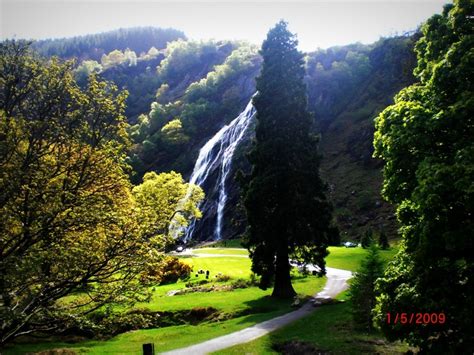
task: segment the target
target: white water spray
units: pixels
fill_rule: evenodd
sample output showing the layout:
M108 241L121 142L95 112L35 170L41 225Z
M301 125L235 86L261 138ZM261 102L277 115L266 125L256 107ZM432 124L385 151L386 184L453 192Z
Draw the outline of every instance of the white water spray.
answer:
M224 211L228 195L226 188L226 180L231 169L232 159L236 148L242 139L244 134L256 112L251 99L244 111L237 117L227 125L222 128L201 148L189 182L199 186L203 186L212 171L219 168L219 175L216 184L218 188L217 213L217 218L213 238L220 239L222 231ZM192 238L195 227L195 220L184 230L184 240L186 241ZM183 232L183 228L171 228L173 237L176 237ZM183 205L190 196L192 190L189 190L179 205L178 209ZM177 225L172 222L171 225Z

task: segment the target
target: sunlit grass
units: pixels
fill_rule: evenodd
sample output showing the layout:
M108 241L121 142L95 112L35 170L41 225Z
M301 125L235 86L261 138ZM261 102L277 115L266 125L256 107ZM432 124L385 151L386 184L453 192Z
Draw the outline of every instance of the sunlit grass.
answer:
M19 345L12 349L7 350L4 354L21 354L49 349L68 348L80 353L101 354L141 354L141 347L143 343L154 342L158 352L164 351L197 343L222 335L230 333L269 319L293 310L290 306L292 300L277 300L270 298L272 290L268 289L264 291L255 286L231 291L199 292L176 296L167 296L167 291L184 288L186 281L181 281L175 284L156 286L150 303L137 304L135 308L145 308L154 311L173 311L189 309L197 307L213 307L226 314L230 317L244 313L248 315L217 322L208 322L195 325L183 325L127 332L105 341L84 341L73 344L60 342ZM201 269L210 271L211 281L218 272L231 276L230 280L225 283L230 283L239 278L250 279L250 259L240 257L208 257L182 258L193 266L195 271ZM305 296L313 295L323 288L326 279L312 276L296 278L293 283L294 287L298 294ZM204 274L197 277L193 274L191 280L205 280Z
M193 253L198 254L214 254L233 255L247 255L249 254L247 249L239 248L198 248L200 249L195 249L194 248Z

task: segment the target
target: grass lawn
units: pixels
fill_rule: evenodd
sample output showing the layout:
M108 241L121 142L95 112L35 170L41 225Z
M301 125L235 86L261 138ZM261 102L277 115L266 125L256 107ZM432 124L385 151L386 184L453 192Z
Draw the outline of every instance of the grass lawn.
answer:
M330 253L326 260L327 266L346 270L355 271L359 268L360 264L367 254L367 250L360 247L351 248L341 247L328 247ZM392 259L399 249L393 247L388 250L380 250L380 255L384 260L388 261Z
M324 306L314 312L306 317L296 321L268 335L262 337L250 342L229 348L213 354L279 354L274 350L273 345L289 341L302 341L310 344L320 351L329 352L332 354L362 354L367 353L390 354L403 353L410 349L407 345L399 342L391 343L387 342L380 334L376 332L369 334L355 328L352 321L351 310L351 306L349 302L339 304ZM344 298L345 294L338 298Z
M195 326L187 325L173 326L161 328L133 331L121 334L107 341L86 341L74 344L62 342L19 345L12 349L8 349L1 354L9 355L23 354L53 349L71 349L78 353L97 354L142 354L142 344L151 342L155 344L155 350L157 353L182 347L194 344L236 331L253 325L280 315L286 311L282 310L273 312L250 315L219 322L212 322L200 324Z
M19 345L4 352L6 354L22 354L49 349L68 348L80 353L103 354L140 354L142 343L153 342L158 352L169 350L189 345L233 332L291 311L291 301L278 301L270 298L271 289L264 291L256 287L251 287L232 291L204 292L192 293L176 296L166 296L167 291L185 288L185 282L181 281L177 283L156 287L151 302L138 304L135 308L145 308L155 311L171 311L189 309L197 307L213 307L226 314L230 317L243 313L248 315L217 322L208 322L195 325L183 325L127 332L105 341L84 341L74 344L61 342L30 344ZM232 277L228 284L239 278L250 279L250 259L240 257L212 258L206 257L184 258L183 260L193 265L195 271L201 269L210 271L211 280L219 272ZM306 296L313 295L322 289L326 279L310 276L305 278L297 277L293 282L295 290L300 294ZM203 274L196 277L193 273L191 280L196 281L204 279Z
M222 240L206 244L206 247L219 248L242 248L242 243L241 245L242 240L240 239L233 239L229 240Z
M356 271L362 261L367 253L367 250L360 247L353 248L339 247L328 247L330 253L326 260L326 264L330 267L353 271ZM213 254L236 255L248 255L248 251L246 249L228 248L204 248L200 249L195 249L193 253L200 254ZM388 250L381 250L380 254L383 259L387 261L391 260L397 252L397 248L393 247ZM226 257L221 263L226 265L227 261ZM199 258L195 258L193 262L198 262ZM250 265L250 261L248 261L248 265Z
M179 348L210 339L242 329L291 311L290 301L277 301L270 298L271 290L262 291L256 286L232 291L200 292L176 296L167 296L167 291L185 288L186 282L196 283L206 278L202 274L195 276L197 269L209 270L212 284L228 284L238 279L250 279L250 259L239 256L248 254L246 249L217 248L194 250L203 254L232 254L236 257L189 257L181 259L192 265L194 270L189 281L155 287L152 299L149 303L136 304L136 308L145 308L155 311L170 311L190 309L197 307L213 307L231 317L235 314L236 318L215 322L207 322L196 325L182 325L127 332L105 341L84 341L77 343L51 342L18 345L3 352L5 354L19 354L50 349L69 348L79 353L102 354L141 354L141 347L143 343L153 342L158 352ZM385 344L378 334L366 335L353 329L350 316L350 305L345 303L337 305L324 307L307 317L269 335L248 343L220 352L224 354L239 354L246 353L255 354L276 353L272 348L272 343L295 339L311 342L318 348L338 353L355 353L366 352L393 353L407 348L400 344L395 345ZM358 248L331 247L327 262L327 266L355 271L366 254L366 250ZM309 277L295 277L293 284L297 293L307 296L313 295L323 288L326 278ZM230 281L217 283L214 276L219 273L230 276ZM387 260L393 257L397 250L393 249L381 252L382 257ZM249 315L242 316L242 312Z
M214 254L233 255L248 255L248 251L247 249L239 248L198 248L200 249L195 249L194 248L193 253L198 254Z

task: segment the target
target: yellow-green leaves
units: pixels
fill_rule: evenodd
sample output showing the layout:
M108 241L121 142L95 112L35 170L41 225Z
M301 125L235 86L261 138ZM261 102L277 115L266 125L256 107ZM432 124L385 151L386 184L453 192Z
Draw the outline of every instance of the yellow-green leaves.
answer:
M171 221L177 218L180 226L186 226L191 218L200 218L201 214L197 206L204 197L204 193L200 187L186 183L184 181L180 174L173 172L157 174L153 172L146 173L143 178L143 183L133 188L133 194L140 212L139 216L140 225L148 236L167 236Z

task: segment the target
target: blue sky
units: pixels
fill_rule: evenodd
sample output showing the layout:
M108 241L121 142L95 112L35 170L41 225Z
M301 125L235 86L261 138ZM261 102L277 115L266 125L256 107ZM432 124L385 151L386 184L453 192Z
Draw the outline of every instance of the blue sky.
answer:
M258 44L264 39L267 32L280 18L288 21L290 29L298 35L301 50L307 51L355 42L372 43L382 36L388 36L416 29L424 21L435 13L441 13L444 1L435 0L423 1L337 1L298 0L293 2L264 0L252 1L184 1L140 0L136 1L116 0L0 0L0 38L28 38L33 39L67 37L110 30L122 27L144 26L171 27L184 31L189 38L198 39L239 39Z

